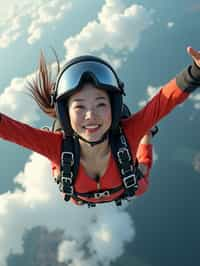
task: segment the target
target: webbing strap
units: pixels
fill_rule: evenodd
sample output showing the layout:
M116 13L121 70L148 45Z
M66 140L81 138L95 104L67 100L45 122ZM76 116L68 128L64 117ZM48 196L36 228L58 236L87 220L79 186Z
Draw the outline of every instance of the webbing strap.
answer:
M135 192L138 188L138 181L142 176L141 172L139 171L138 166L137 160L134 162L132 158L131 151L125 136L125 135L120 127L120 130L118 134L113 134L110 138L111 149L121 175L122 179L122 181L125 191L124 195L126 199L131 199L135 194Z
M80 161L80 148L79 143L77 139L73 137L67 137L63 139L61 157L61 167L60 178L59 187L60 191L64 193L65 195L65 201L69 201L71 196L74 194L74 185L75 179L77 175Z

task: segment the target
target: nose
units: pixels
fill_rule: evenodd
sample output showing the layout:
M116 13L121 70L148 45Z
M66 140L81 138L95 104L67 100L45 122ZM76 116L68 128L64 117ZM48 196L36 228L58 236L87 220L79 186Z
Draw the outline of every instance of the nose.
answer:
M94 109L92 108L91 108L87 110L85 114L85 119L90 119L95 117L96 115L96 113Z

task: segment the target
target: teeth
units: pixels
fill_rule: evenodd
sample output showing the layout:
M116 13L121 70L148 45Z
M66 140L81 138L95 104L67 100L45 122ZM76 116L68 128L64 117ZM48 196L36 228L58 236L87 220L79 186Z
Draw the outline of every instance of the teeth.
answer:
M85 126L85 128L92 129L98 128L100 126L98 125L91 125L89 126Z

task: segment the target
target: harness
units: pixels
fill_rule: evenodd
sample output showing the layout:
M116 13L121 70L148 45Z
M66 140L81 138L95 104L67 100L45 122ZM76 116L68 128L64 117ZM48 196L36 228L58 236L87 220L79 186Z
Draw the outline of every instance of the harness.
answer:
M114 201L118 207L122 204L122 200L130 200L133 198L138 187L138 180L144 177L139 169L137 160L133 161L129 146L126 137L121 128L120 128L118 132L110 134L110 142L112 154L117 164L121 177L122 181L122 185L111 189L95 191L86 193L79 193L75 191L74 186L77 174L80 161L80 148L78 139L74 136L68 137L63 139L61 157L61 165L60 174L55 179L59 186L59 190L64 194L64 200L68 201L72 198L80 205L84 204L88 204L88 207L95 207L97 204L89 201L82 200L80 197L85 197L89 198L101 199L105 198L110 195L124 189L124 193ZM109 202L105 200L98 203L104 203Z

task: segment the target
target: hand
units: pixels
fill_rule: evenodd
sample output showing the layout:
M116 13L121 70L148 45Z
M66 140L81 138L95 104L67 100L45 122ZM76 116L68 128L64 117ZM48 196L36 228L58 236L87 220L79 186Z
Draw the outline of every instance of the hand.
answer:
M191 47L187 47L187 52L192 58L198 67L200 67L200 51L198 51L196 50Z

